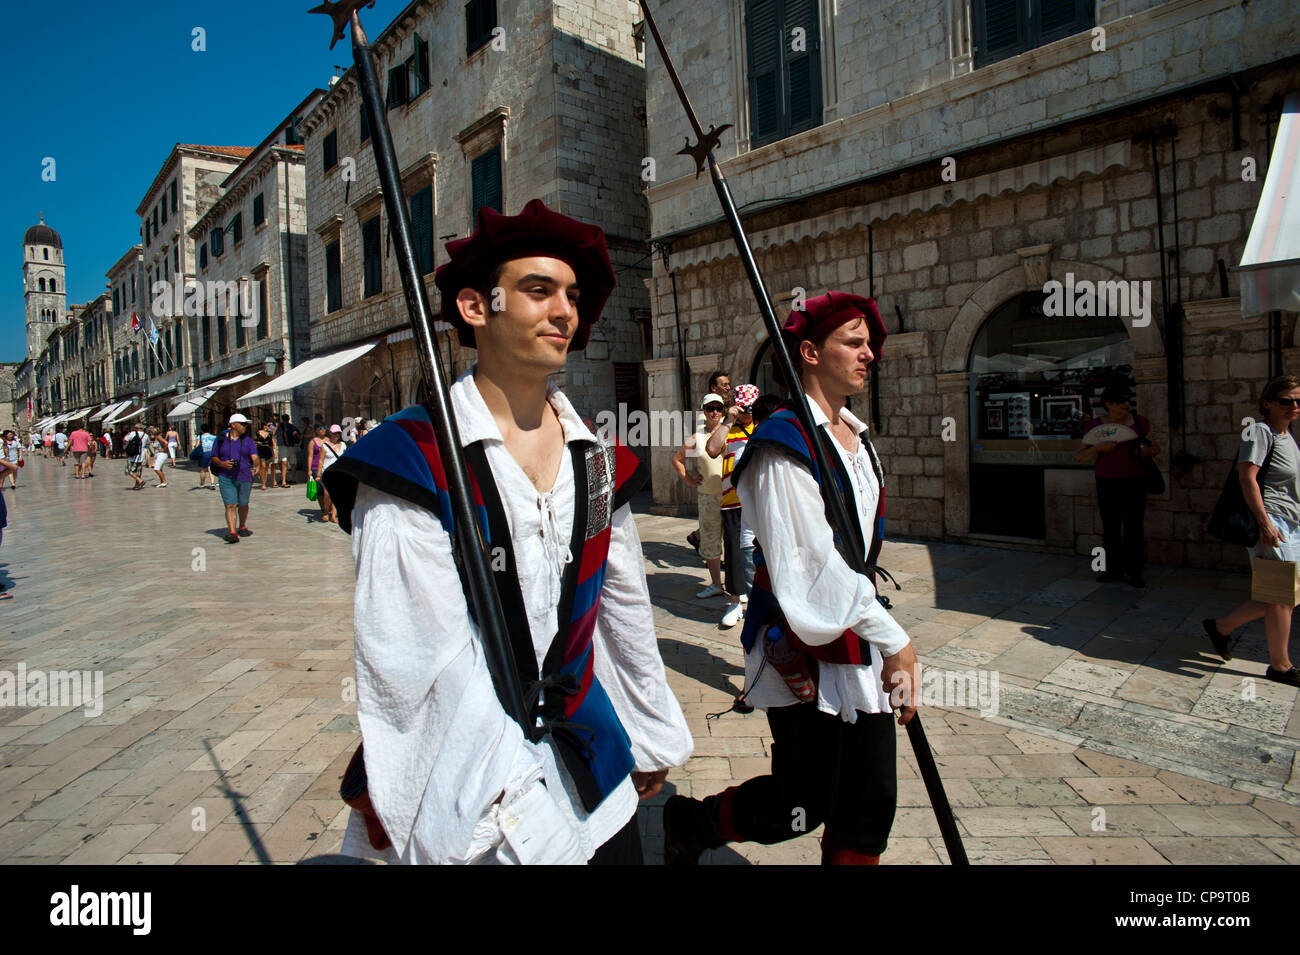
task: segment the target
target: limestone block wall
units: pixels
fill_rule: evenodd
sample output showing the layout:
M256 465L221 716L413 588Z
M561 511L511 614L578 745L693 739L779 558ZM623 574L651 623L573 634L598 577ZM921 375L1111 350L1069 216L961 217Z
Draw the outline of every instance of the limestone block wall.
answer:
M1204 535L1204 525L1237 447L1242 418L1251 414L1269 368L1263 320L1241 320L1237 276L1229 271L1227 295L1220 286L1218 262L1238 263L1264 180L1242 180L1242 158L1268 156L1271 132L1268 106L1295 78L1283 69L1255 77L1241 106L1242 149L1236 149L1227 97L1214 92L1164 103L980 152L971 159L982 170L1013 167L1029 156L1056 155L1091 144L1126 140L1127 158L1100 171L876 221L844 228L755 249L770 290L778 297L799 286L812 295L831 287L869 295L874 265L875 293L891 333L880 367L881 427L874 438L890 475L889 533L930 538L964 538L970 533L969 356L978 329L998 304L1070 271L1083 278L1152 282L1155 308L1149 327L1129 327L1140 411L1152 420L1169 491L1149 504L1147 524L1151 561L1237 567L1241 556ZM764 336L740 262L731 254L690 265L695 248L725 248L725 233L714 228L678 240L673 257L688 356L711 356L737 382L747 380ZM1087 555L1102 540L1091 471L1054 468L1045 474L1048 549ZM1176 129L1176 142L1157 139L1171 294L1189 303L1184 335L1186 429L1170 427L1166 331L1160 311L1161 269L1151 131L1165 123ZM646 366L667 382L659 390L671 397L676 377L676 336L670 278L657 259L651 285L654 359ZM878 194L862 189L816 205L795 204L750 218L751 236L835 206L862 208ZM667 505L687 501L668 469L669 451L654 458L656 500ZM1291 324L1283 333L1289 370L1300 366ZM1171 457L1184 448L1201 462L1173 473ZM944 420L955 419L957 442L942 440ZM895 306L903 309L905 331L900 334ZM1181 259L1181 282L1176 275L1175 237ZM1178 222L1172 219L1176 179Z

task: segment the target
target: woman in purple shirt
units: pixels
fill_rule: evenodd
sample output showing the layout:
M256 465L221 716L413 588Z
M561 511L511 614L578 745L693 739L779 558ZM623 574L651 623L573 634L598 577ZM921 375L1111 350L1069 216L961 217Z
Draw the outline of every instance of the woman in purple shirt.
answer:
M248 418L236 412L229 419L230 430L218 439L213 449L211 462L218 470L218 486L225 509L229 533L224 538L227 543L238 543L240 538L251 536L252 532L246 526L254 470L259 466L255 441L247 433L250 423Z
M1134 587L1144 587L1143 571L1145 561L1144 516L1146 504L1145 459L1159 453L1159 446L1150 440L1150 422L1144 416L1131 414L1128 387L1121 383L1112 383L1105 388L1100 397L1106 409L1106 415L1089 421L1084 432L1105 423L1126 425L1138 434L1138 438L1119 443L1103 442L1082 448L1075 457L1079 462L1095 460L1095 475L1103 527L1105 570L1096 578L1101 582L1119 582L1127 578Z

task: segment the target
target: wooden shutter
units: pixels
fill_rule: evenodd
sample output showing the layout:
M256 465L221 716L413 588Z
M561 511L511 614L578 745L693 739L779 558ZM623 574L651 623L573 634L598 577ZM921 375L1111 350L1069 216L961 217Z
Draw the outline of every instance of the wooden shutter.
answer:
M779 137L782 108L781 99L781 36L778 0L748 0L746 8L746 22L748 49L748 75L751 116L751 142L755 147Z
M472 181L472 202L471 219L476 218L479 209L486 205L502 213L501 150L499 146L475 158L471 163Z
M1094 21L1094 8L1091 0L1030 0L1039 6L1037 19L1038 35L1033 41L1034 46L1048 43L1092 28Z
M429 44L417 33L413 38L414 53L413 57L411 86L413 98L428 89L430 85L430 67Z
M269 337L269 292L267 282L270 273L264 272L260 278L258 291L259 295L258 305L259 311L259 318L257 326L257 340L263 340Z
M1027 0L972 0L972 10L974 22L975 66L983 66L1022 52L1028 48L1029 40L1028 33Z
M422 274L426 274L434 270L434 254L432 208L432 187L427 187L412 195L410 202L410 213L416 257Z
M340 243L336 241L326 246L327 288L327 312L331 312L341 307L341 266Z
M815 127L821 123L821 103L818 18L817 0L784 0L784 20L781 32L782 55L786 63L784 83L786 94L788 128L783 133L789 135ZM802 30L802 50L793 49L798 30Z

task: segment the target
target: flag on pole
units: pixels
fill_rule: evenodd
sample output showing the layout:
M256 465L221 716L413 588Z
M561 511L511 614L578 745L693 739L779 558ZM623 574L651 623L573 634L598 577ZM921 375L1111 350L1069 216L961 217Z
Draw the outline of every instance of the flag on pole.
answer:
M133 333L141 331L141 325L137 313L133 312L132 315L132 323L131 328Z
M156 347L161 337L151 316L149 319L149 338L150 344Z

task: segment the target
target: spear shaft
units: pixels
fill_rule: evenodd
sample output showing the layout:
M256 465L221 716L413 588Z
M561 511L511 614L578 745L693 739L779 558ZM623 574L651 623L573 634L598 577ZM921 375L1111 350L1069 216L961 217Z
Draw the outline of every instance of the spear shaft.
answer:
M440 370L433 330L433 315L415 253L412 233L398 166L369 43L359 19L358 7L373 4L373 0L342 0L338 4L314 11L329 13L335 17L335 40L341 37L343 23L349 22L357 80L372 135L372 146L400 274L406 305L429 395L430 416L446 478L454 517L453 550L463 567L488 668L503 708L531 739L532 729L507 631L507 625L495 582L490 572L481 527L474 514L466 464L446 382Z
M765 325L776 362L790 387L793 410L807 435L820 473L828 476L833 474L825 449L817 438L820 430L816 425L796 367L783 338L770 295L767 291L727 183L713 153L728 125L704 131L684 89L646 0L638 0L652 36L697 139L693 145L689 140L679 153L695 158L698 176L706 165ZM918 712L905 725L952 864L967 865L968 860ZM822 481L821 490L831 525L841 541L850 542L850 519L841 493L834 480ZM858 573L872 577L863 555L847 546L844 552L852 568ZM914 700L919 693L919 686L913 686L912 693Z

